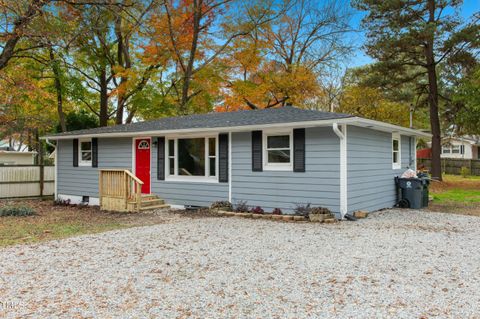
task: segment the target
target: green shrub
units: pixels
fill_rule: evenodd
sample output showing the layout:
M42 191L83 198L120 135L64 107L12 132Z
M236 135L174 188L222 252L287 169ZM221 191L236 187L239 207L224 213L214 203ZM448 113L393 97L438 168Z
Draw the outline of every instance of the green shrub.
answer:
M228 201L215 201L217 202L213 202L210 207L212 209L223 209L228 211L232 211L233 209L233 208L232 204Z
M249 206L247 205L247 201L238 201L235 206L235 212L248 212L249 210Z
M36 212L30 207L26 206L6 206L0 208L0 217L7 216L28 216L35 215Z
M312 207L310 211L310 214L331 214L331 212L328 208L320 207Z
M296 206L294 209L294 211L295 215L306 216L307 218L311 210L311 204L309 203L305 205L303 204L296 204Z
M469 168L464 166L462 166L460 172L461 176L465 178L471 175L471 172Z

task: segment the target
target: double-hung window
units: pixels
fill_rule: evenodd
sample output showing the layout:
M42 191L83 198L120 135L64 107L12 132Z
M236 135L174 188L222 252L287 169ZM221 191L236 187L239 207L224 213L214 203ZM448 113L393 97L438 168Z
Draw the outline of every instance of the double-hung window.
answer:
M214 137L203 137L181 138L168 138L167 149L168 160L166 166L167 178L183 180L206 180L217 181L217 164L218 166L217 155L218 150L217 136Z
M79 153L78 151L79 156L79 160L78 162L80 166L91 166L92 164L92 143L91 139L83 139L79 140Z
M264 170L292 170L292 154L293 144L292 131L287 132L264 132L263 138Z
M400 135L397 133L393 133L392 136L392 168L395 169L401 169L401 152Z

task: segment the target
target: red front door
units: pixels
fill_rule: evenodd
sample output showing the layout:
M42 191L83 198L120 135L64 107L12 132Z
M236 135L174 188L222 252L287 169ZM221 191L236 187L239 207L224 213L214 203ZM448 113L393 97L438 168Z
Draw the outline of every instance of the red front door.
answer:
M150 160L151 162L150 156L151 142L150 138L144 138L140 139L136 139L135 142L136 155L135 156L136 161L135 162L135 174L139 179L143 181L142 193L146 194L150 194Z

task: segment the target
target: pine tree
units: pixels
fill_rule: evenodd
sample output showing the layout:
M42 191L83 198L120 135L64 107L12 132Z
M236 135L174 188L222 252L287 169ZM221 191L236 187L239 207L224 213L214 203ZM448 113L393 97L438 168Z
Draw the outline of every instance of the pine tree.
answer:
M415 74L404 78L405 81L423 78L428 82L428 101L432 139L432 178L442 180L440 160L441 144L441 132L439 112L439 89L438 66L446 61L469 51L478 38L478 24L474 23L464 25L457 12L463 1L455 0L397 0L393 1L377 0L354 0L354 6L358 9L369 12L362 21L362 26L367 29L367 39L365 47L368 54L383 64L385 72L407 74L409 69L419 69Z

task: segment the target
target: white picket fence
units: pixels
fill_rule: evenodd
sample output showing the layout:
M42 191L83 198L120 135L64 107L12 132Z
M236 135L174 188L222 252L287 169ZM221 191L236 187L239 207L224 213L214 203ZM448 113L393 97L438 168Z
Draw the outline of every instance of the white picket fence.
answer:
M0 166L0 198L34 197L54 195L55 190L55 167L53 166L16 165L9 165L7 166Z

